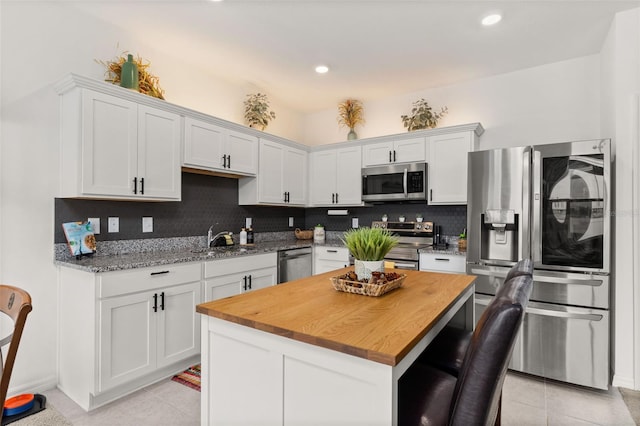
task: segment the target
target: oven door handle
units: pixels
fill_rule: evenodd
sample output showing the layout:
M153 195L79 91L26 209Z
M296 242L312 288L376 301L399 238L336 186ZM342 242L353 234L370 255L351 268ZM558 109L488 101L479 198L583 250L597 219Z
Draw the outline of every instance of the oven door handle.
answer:
M533 280L538 282L542 282L555 284L574 285L586 285L595 287L603 285L603 280L593 279L587 279L579 278L575 279L569 278L565 278L553 276L537 275L534 274Z
M417 265L412 263L401 263L396 261L395 263L394 261L395 268L416 269L417 269Z
M404 195L406 199L408 196L407 179L408 181L408 169L406 168L404 170L403 177L403 181Z

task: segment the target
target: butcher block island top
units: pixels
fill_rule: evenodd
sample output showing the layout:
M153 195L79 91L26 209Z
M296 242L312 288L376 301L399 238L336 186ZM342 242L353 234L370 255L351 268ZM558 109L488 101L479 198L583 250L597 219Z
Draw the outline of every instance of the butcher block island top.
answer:
M392 366L397 365L403 358L427 333L474 282L475 276L431 272L394 270L408 275L401 287L378 297L359 295L334 290L330 277L344 274L353 268L346 268L242 294L197 305L196 312L256 329Z

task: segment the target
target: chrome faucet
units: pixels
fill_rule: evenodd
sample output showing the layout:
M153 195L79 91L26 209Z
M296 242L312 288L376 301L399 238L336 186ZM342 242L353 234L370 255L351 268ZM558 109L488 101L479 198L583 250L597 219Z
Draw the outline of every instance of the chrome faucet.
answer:
M207 236L207 247L210 247L209 248L214 244L216 240L225 235L228 235L232 234L228 231L224 231L217 233L214 237L213 232L213 226L211 226L208 231Z

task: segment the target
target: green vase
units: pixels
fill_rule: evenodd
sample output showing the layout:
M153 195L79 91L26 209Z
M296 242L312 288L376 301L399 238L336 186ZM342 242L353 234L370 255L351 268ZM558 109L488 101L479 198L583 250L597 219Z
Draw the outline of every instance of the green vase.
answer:
M357 135L353 128L351 128L347 136L348 141L349 140L353 140L357 139Z
M132 54L128 54L127 61L122 64L121 71L121 86L129 89L138 90L139 77L137 64L133 60Z

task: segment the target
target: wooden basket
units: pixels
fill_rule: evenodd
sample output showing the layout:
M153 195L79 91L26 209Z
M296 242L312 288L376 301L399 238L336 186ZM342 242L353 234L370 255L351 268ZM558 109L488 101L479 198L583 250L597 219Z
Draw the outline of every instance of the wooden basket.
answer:
M335 290L340 291L357 294L376 297L384 294L401 286L407 276L404 274L395 280L387 282L381 285L364 283L357 281L352 281L345 279L345 275L330 278Z
M297 227L294 232L297 239L301 240L305 240L312 239L313 237L313 230L301 230Z

